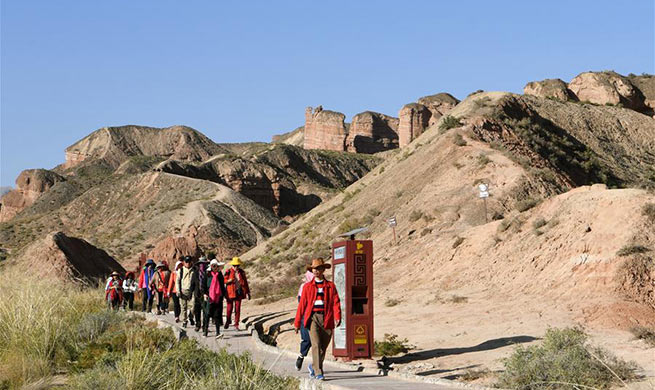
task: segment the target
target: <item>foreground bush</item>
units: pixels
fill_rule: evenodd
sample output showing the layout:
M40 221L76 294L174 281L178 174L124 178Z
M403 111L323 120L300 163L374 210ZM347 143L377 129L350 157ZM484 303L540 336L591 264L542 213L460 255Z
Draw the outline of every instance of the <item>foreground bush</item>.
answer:
M0 274L0 389L47 388L56 373L58 382L65 381L67 389L179 390L212 388L231 389L287 389L299 387L296 380L276 376L256 365L248 355L235 356L223 351L216 353L202 348L193 340L177 342L171 329L158 329L154 323L146 322L144 316L134 313L121 313L107 310L104 303L104 292L100 289L79 289L74 286L65 286L60 282L34 279L1 269Z
M498 386L503 388L522 389L578 389L588 387L599 389L607 389L612 385L627 380L634 379L637 366L633 363L628 363L617 358L604 349L587 345L587 335L581 330L577 328L567 328L565 329L549 329L546 333L542 344L538 346L517 347L514 353L503 361L505 370L499 377Z

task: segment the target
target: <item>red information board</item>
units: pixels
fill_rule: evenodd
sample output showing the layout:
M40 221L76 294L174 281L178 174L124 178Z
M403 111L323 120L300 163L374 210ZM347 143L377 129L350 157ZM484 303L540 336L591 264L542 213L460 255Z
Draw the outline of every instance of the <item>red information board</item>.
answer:
M332 245L333 280L335 284L341 301L342 321L341 326L333 331L333 356L338 357L343 357L349 360L360 358L371 358L373 351L373 320L374 316L373 293L373 244L371 240L346 240L348 241L337 242Z

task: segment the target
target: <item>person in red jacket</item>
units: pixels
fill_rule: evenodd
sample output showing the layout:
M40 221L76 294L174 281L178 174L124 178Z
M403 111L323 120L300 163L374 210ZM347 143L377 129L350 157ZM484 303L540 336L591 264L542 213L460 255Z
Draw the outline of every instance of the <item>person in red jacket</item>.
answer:
M331 268L330 264L325 263L322 258L312 259L311 269L314 274L314 279L303 286L300 301L297 310L294 323L295 330L297 334L302 325L309 329L312 353L312 363L308 367L311 378L324 379L323 363L331 338L333 329L341 324L341 313L339 296L334 283L325 279L324 274L325 269Z
M250 301L250 292L246 275L244 270L239 267L243 264L239 258L240 257L234 257L230 263L232 267L228 270L225 273L224 279L227 290L227 311L226 316L225 329L228 329L231 321L233 307L235 312L234 319L234 329L239 330L239 325L241 305L241 300L247 297Z

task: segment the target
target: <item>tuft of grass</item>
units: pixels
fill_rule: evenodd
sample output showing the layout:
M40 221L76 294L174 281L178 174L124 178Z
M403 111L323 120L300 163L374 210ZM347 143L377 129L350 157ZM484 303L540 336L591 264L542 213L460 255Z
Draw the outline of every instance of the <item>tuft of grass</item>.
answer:
M623 257L624 256L628 256L634 254L639 254L649 252L651 249L642 245L632 244L634 245L626 245L621 248L616 254L619 256Z
M374 343L374 354L377 356L392 356L397 355L401 353L406 353L410 350L414 348L414 346L410 345L408 339L399 339L397 334L390 334L386 333L383 340L381 341L376 340Z
M592 346L588 344L588 336L579 328L551 329L547 330L541 345L527 346L518 346L510 357L503 359L504 371L500 374L497 386L502 388L523 389L577 389L584 388L607 389L614 385L635 378L637 367L635 363L623 361L602 348Z
M655 347L655 329L647 327L641 326L637 326L630 329L630 332L638 339L644 340L650 347Z
M453 141L454 144L461 147L467 145L467 143L464 139L461 134L457 133L458 134L455 134Z
M409 219L411 222L415 222L422 218L423 218L424 215L422 211L418 210L414 210L410 213L409 218Z
M468 382L474 381L487 376L491 374L491 370L485 368L483 369L470 369L466 370L464 374L460 375L458 379Z
M439 129L442 133L454 128L462 126L462 123L459 118L453 116L447 115L442 119L441 125L440 123Z
M483 167L490 163L491 161L487 155L483 153L480 153L477 158L477 162L480 167Z
M648 203L643 206L642 211L642 215L644 215L651 223L651 224L655 225L655 203Z
M460 303L467 303L468 301L468 297L456 295L452 295L449 300L453 303L459 304Z
M464 242L464 238L458 236L453 243L452 248L454 249L461 245Z
M533 208L540 203L540 200L535 198L529 198L516 202L516 207L519 212L523 212Z
M385 302L385 306L388 307L392 307L396 306L401 303L401 300L395 299L391 298L393 299L389 299Z
M547 221L543 218L539 218L534 221L533 222L533 227L535 230L540 228L546 225L547 223Z

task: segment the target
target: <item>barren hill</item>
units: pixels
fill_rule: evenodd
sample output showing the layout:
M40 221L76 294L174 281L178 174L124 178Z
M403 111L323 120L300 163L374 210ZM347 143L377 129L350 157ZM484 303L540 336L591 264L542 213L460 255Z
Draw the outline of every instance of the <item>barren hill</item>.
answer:
M17 181L17 188L1 199L0 214L3 222L0 226L1 245L15 257L29 244L50 231L59 230L87 240L106 250L125 265L132 266L141 252L160 258L211 251L226 257L237 254L262 242L298 215L311 209L364 175L381 160L376 157L318 151L306 151L294 146L259 143L235 144L217 144L195 130L181 126L160 129L136 126L124 126L99 130L66 149L67 162L51 171L37 170L23 172Z
M367 225L375 245L376 334L392 333L409 339L420 350L409 357L396 360L409 369L425 361L437 371L462 374L466 367L476 364L498 369L497 359L510 351L502 342L490 352L470 348L471 353L442 358L435 351L479 345L491 340L510 340L540 337L548 326L583 325L616 353L638 361L649 375L655 375L648 352L626 332L633 325L655 325L653 242L655 238L655 196L647 190L654 187L655 118L624 108L492 92L475 94L465 99L406 148L391 152L384 163L336 197L314 209L283 232L243 256L253 262L257 294L277 299L296 294L304 264L313 256L329 257L329 245L340 232ZM265 312L296 309L294 298L277 303L250 307L246 310ZM283 328L270 328L280 345L295 349L297 340ZM476 187L480 182L490 185L487 219ZM398 219L397 244L385 220L393 215ZM274 323L283 323L286 317L276 317Z

